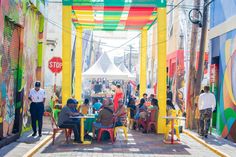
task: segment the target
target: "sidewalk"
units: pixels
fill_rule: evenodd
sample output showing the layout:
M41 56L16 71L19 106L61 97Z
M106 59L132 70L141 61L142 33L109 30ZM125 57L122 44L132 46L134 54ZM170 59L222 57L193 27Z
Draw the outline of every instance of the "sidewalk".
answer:
M213 148L214 148L218 151L222 152L227 155L230 156L236 156L236 143L234 143L221 137L214 135L209 135L208 138L204 138L200 137L197 133L189 130L185 130L186 133L190 133L191 134L196 138L199 138L196 140L201 140L198 142L202 142L208 145Z
M71 140L69 144L65 143L64 134L62 134L57 137L54 145L52 145L51 141L39 150L34 156L37 157L52 157L56 156L71 157L81 156L82 157L155 157L159 156L172 157L180 156L207 157L217 157L218 155L213 152L196 141L185 134L181 134L181 143L172 145L163 143L163 135L159 135L148 133L150 134L144 134L140 132L136 131L130 130L128 134L128 141L125 141L122 132L119 132L116 142L112 145L110 141L100 142L95 141L90 145L86 145L73 143Z
M22 135L17 141L10 144L1 148L0 151L0 157L6 156L7 157L23 157L27 152L33 148L50 134L51 129L50 122L48 117L44 117L44 121L43 128L42 136L41 138L37 136L36 137L32 137L32 131L27 132Z

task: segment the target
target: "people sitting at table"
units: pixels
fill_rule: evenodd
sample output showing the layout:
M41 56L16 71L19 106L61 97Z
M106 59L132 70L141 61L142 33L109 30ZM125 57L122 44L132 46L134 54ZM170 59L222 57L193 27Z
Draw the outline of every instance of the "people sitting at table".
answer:
M147 128L149 121L155 121L156 123L158 116L159 108L158 104L158 100L155 98L154 97L151 101L151 104L148 109L148 116L147 116L148 118L145 122L144 120L143 130L144 128L143 133L147 133ZM152 113L153 111L155 115L155 119L152 119Z
M118 102L118 106L119 104L118 108L114 114L116 122L115 120L115 126L126 126L127 124L126 125L127 121L127 117L126 108L123 102L123 99L119 99Z
M113 127L113 111L110 107L110 104L112 100L109 100L109 98L105 98L103 101L103 106L101 110L99 112L98 117L96 121L96 122L93 123L93 137L96 137L94 136L95 134L95 130L99 130L101 128L108 128Z
M75 113L79 112L78 111L77 109L78 107L78 101L76 99L72 98L74 100L74 104L71 106L70 110Z
M148 95L149 94L145 93L143 94L143 98L145 101L146 103L148 100Z
M92 102L93 100L93 106L92 104L93 109L93 113L94 113L98 112L101 108L102 106L102 102L101 104L97 98L93 98Z
M78 103L75 101L76 100L71 98L67 100L67 104L63 107L59 115L58 120L58 126L61 128L71 128L73 130L75 139L74 140L74 141L79 143L81 142L80 139L80 121L78 120L72 120L71 116L78 116L82 114L78 112L74 112L72 111L75 106Z
M137 120L141 118L144 118L145 120L146 116L147 109L145 105L145 100L143 97L140 101L140 103L139 103L135 117L136 121Z
M155 99L155 95L154 94L150 94L149 99L148 97L148 101L150 101L151 102L154 97Z
M84 114L88 114L89 106L89 99L86 98L83 103L83 105L82 103L79 107L79 111L83 114L86 115Z

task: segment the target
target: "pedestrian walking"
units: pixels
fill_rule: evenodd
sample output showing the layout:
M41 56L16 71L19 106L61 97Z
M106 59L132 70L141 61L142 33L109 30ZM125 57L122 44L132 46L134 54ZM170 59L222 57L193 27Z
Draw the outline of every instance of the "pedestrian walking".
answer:
M212 116L212 112L214 111L216 104L216 100L214 94L210 93L209 90L210 89L209 86L205 86L204 89L204 93L200 94L198 102L198 106L200 113L200 135L205 137L206 138L208 137L208 133L210 125L211 118Z
M41 84L39 81L36 81L35 83L35 87L31 89L29 95L28 99L31 101L30 107L31 119L31 124L33 129L33 133L32 136L36 136L37 132L36 120L38 123L38 134L40 138L42 135L42 127L43 119L44 109L44 105L46 97L44 89L40 88Z

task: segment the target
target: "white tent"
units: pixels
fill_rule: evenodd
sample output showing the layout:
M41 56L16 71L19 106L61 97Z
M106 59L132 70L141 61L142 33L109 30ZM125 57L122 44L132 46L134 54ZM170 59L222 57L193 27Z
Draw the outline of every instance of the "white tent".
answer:
M82 74L83 76L83 78L91 79L98 78L105 78L111 80L128 80L128 75L124 73L118 68L115 65L110 59L106 53L104 53L95 63L95 64Z
M124 73L127 74L129 79L131 80L135 80L136 77L132 74L131 74L124 64L122 64L124 63L120 64L118 68Z

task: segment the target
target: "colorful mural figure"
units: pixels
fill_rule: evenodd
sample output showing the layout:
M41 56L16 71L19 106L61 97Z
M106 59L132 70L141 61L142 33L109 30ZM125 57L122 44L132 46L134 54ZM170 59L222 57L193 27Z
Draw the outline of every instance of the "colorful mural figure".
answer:
M217 129L218 133L222 135L225 138L232 140L236 143L236 133L235 135L236 127L236 74L236 30L233 31L228 33L219 38L220 42L220 57L219 78L219 97L218 109L219 109L217 114L219 119L217 122Z

